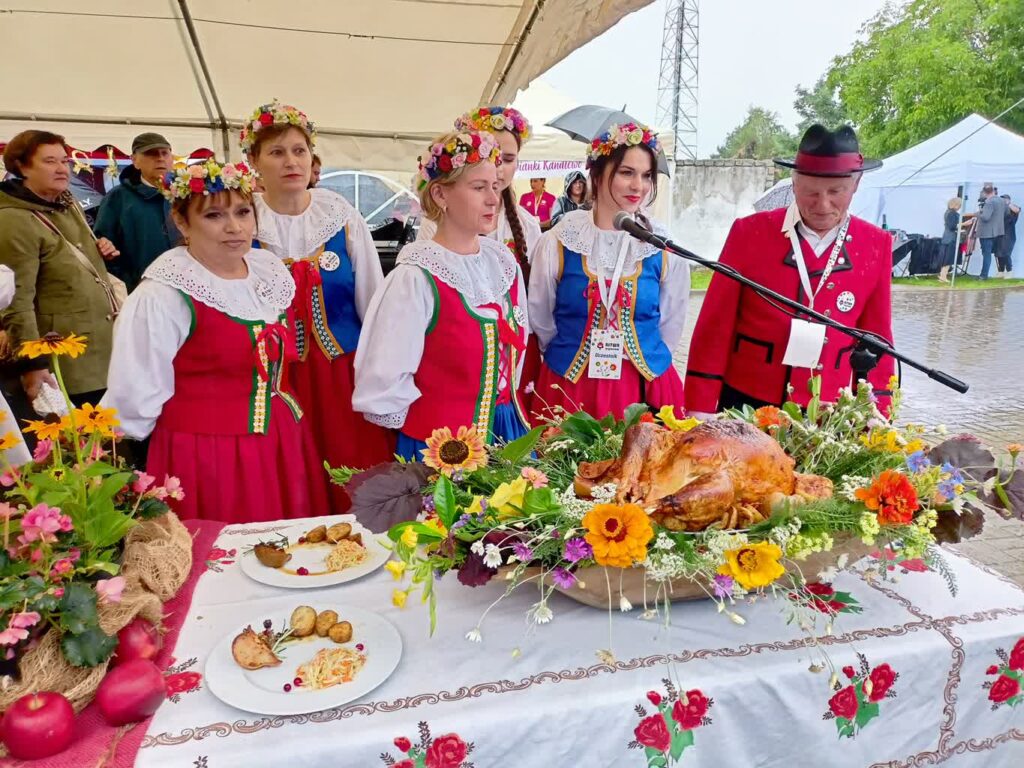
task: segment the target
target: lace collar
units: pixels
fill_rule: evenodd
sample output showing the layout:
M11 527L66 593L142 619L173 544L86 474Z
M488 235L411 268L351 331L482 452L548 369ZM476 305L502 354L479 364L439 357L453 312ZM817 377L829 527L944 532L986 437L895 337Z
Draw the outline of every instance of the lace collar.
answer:
M479 237L480 251L473 255L462 255L449 251L433 240L421 240L404 246L397 259L396 264L409 264L423 268L440 280L461 293L470 304L475 307L503 301L516 277L517 265L513 256L505 245L486 237Z
M558 222L552 230L558 240L567 248L588 257L588 261L596 261L602 268L613 269L618 255L618 246L622 238L630 238L626 232L599 230L594 223L592 211L584 210L576 210L568 213ZM659 251L656 246L631 238L628 261L633 264ZM651 220L653 231L660 236L669 236L667 229L658 222ZM614 247L601 247L609 245Z
M248 277L240 280L226 280L213 274L189 254L186 247L182 246L166 252L156 259L146 270L143 277L179 290L205 305L244 320L263 320L262 315L254 315L254 308L261 303L279 312L285 311L291 304L295 291L295 285L290 273L280 259L264 251L253 249L244 257L249 268Z
M358 215L352 205L340 194L326 188L312 188L310 203L306 210L296 215L281 214L270 208L260 193L254 195L259 227L256 237L268 249L283 258L301 258L311 255L346 225L351 218Z

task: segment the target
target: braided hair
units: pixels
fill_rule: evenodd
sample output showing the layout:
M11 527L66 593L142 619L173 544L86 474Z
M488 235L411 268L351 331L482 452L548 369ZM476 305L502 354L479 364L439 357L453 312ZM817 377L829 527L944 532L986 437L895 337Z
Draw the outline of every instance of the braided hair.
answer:
M503 190L501 194L506 218L510 227L513 236L515 257L524 275L524 279L528 279L529 271L529 266L527 254L527 246L524 232L518 211L518 206L510 185Z

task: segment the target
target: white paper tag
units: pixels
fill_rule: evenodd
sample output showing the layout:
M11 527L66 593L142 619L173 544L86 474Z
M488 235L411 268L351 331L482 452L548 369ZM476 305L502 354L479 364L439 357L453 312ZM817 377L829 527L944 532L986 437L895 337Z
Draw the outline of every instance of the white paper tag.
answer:
M594 329L591 334L591 340L588 371L588 376L593 379L616 380L621 379L623 354L623 337L621 331L613 329Z
M818 363L823 348L826 329L824 325L807 321L801 319L793 318L791 322L791 329L789 339L783 360L783 365L801 368L813 369Z

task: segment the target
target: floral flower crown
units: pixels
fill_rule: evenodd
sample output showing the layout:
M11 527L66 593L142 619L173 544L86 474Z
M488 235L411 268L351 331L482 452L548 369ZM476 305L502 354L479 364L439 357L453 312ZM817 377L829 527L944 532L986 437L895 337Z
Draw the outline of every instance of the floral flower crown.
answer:
M456 119L454 127L461 132L466 130L491 132L506 130L516 134L521 144L525 142L532 136L531 123L517 110L510 107L483 107L468 112Z
M308 119L305 113L290 105L284 105L275 99L272 103L262 105L255 109L243 126L240 135L240 144L244 152L249 153L255 141L255 135L260 129L274 124L295 126L303 129L309 134L311 143L315 145L316 135L314 123Z
M613 125L604 133L593 139L588 153L586 165L588 169L601 157L611 155L614 150L620 146L632 147L645 145L656 154L660 151L660 144L654 131L645 125L630 122L620 125Z
M161 185L161 191L168 200L183 199L197 195L209 195L228 190L236 190L247 194L253 192L255 175L245 163L219 165L214 159L210 158L204 162L186 166L179 166L164 176Z
M428 153L419 157L419 170L415 178L417 190L421 190L431 181L460 167L477 163L486 160L497 165L499 161L499 147L492 133L470 131L457 133L444 141L435 142L430 147Z

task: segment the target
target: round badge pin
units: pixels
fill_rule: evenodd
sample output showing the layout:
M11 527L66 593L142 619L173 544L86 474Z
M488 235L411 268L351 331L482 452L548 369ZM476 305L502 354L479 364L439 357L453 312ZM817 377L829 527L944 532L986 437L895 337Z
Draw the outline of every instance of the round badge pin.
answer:
M319 265L321 269L331 272L336 270L340 265L340 258L337 253L330 251L324 251L319 257Z
M836 305L839 310L843 312L849 312L855 305L855 297L853 293L849 291L844 291L838 296Z
M257 282L256 291L259 296L264 299L269 299L271 294L271 287L264 281L261 280Z

